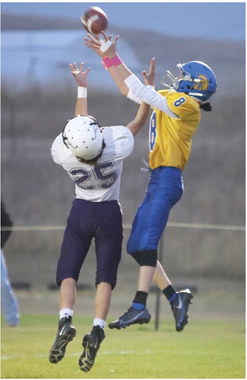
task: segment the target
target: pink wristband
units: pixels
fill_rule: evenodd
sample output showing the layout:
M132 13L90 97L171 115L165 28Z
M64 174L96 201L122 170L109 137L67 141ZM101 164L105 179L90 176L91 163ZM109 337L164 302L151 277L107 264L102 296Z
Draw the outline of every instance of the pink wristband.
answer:
M113 66L117 66L121 64L122 64L122 62L118 55L117 55L112 58L105 57L102 59L102 63L106 70L107 70L111 67Z

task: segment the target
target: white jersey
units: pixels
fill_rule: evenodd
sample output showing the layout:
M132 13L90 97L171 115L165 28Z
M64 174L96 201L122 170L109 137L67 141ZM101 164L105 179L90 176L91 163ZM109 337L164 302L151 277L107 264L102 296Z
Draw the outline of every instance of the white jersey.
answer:
M65 145L62 138L62 133L56 137L51 148L51 152L53 160L64 168L72 180L75 184L75 188L76 198L82 199L94 202L106 201L119 199L120 185L123 163L123 159L128 156L132 152L134 144L134 138L132 132L127 128L123 126L114 126L112 127L106 127L102 128L103 138L106 145L100 158L95 166L79 162L78 160Z

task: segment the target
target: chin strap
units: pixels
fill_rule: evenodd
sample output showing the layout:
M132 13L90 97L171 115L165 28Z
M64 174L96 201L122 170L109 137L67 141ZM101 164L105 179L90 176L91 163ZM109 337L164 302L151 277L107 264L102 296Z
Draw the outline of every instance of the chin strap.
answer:
M212 107L210 103L208 102L203 104L202 105L201 103L200 108L207 112L210 111L212 111Z

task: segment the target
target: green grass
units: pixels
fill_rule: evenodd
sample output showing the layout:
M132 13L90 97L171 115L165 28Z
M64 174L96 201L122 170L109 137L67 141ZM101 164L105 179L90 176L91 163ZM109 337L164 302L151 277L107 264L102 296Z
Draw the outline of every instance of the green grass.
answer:
M159 331L154 331L154 326L151 321L148 325L138 326L132 326L125 330L116 331L106 328L106 337L98 353L95 364L91 371L87 375L78 368L78 359L82 351L81 344L81 337L91 329L91 319L75 317L74 322L77 329L77 337L68 345L66 355L62 362L55 365L49 363L48 358L49 349L55 337L57 325L57 318L52 316L22 315L21 325L17 328L2 327L2 378L49 379L77 379L81 378L96 379L155 378L178 379L230 379L245 378L245 327L244 322L194 321L186 327L185 331L177 333L174 328L173 321L161 320Z

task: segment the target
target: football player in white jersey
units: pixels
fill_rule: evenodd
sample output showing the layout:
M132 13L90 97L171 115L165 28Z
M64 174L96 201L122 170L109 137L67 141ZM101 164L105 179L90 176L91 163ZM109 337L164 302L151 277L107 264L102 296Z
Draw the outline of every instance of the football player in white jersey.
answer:
M183 193L183 171L189 159L191 151L192 138L199 125L201 116L201 108L207 111L211 109L210 103L205 103L216 91L217 83L215 75L212 70L207 64L197 61L192 61L177 65L181 75L175 77L168 70L167 74L172 83L167 86L168 90L157 91L142 84L123 62L117 53L116 46L119 36L115 37L111 43L112 36L108 37L102 32L103 40L89 34L84 40L86 45L95 51L102 59L102 63L109 72L123 94L136 102L144 101L154 109L150 121L149 150L149 157L150 179L144 199L138 209L133 222L130 237L127 244L127 252L136 260L140 267L137 290L131 306L119 319L111 323L108 327L118 329L125 328L136 323L148 323L151 317L146 305L149 289L153 279L169 301L175 320L176 331L182 331L188 320L188 310L192 295L189 289L178 292L176 291L157 258L158 243L166 226L171 208L180 200ZM151 61L154 72L155 59Z
M83 352L79 359L79 366L82 371L87 372L92 368L96 355L101 343L105 336L104 331L112 293L117 281L117 272L121 256L123 233L121 207L119 201L119 195L121 175L124 158L131 154L134 144L134 136L144 125L149 114L150 107L144 103L141 104L134 119L126 126L121 125L106 127L101 127L97 121L92 116L88 115L87 104L87 82L89 70L83 71L83 63L78 68L76 64L71 64L70 68L78 87L78 93L75 110L75 117L69 120L64 129L55 139L51 148L51 152L54 162L62 166L75 184L75 196L67 222L57 268L56 280L60 288L60 316L57 335L49 353L49 359L51 363L57 363L64 358L67 344L76 336L76 331L72 321L73 309L76 297L76 285L82 265L89 249L92 239L95 239L96 265L96 273L95 284L96 288L95 303L95 312L92 330L82 339ZM147 85L154 83L154 73L150 65L150 71L145 80Z

